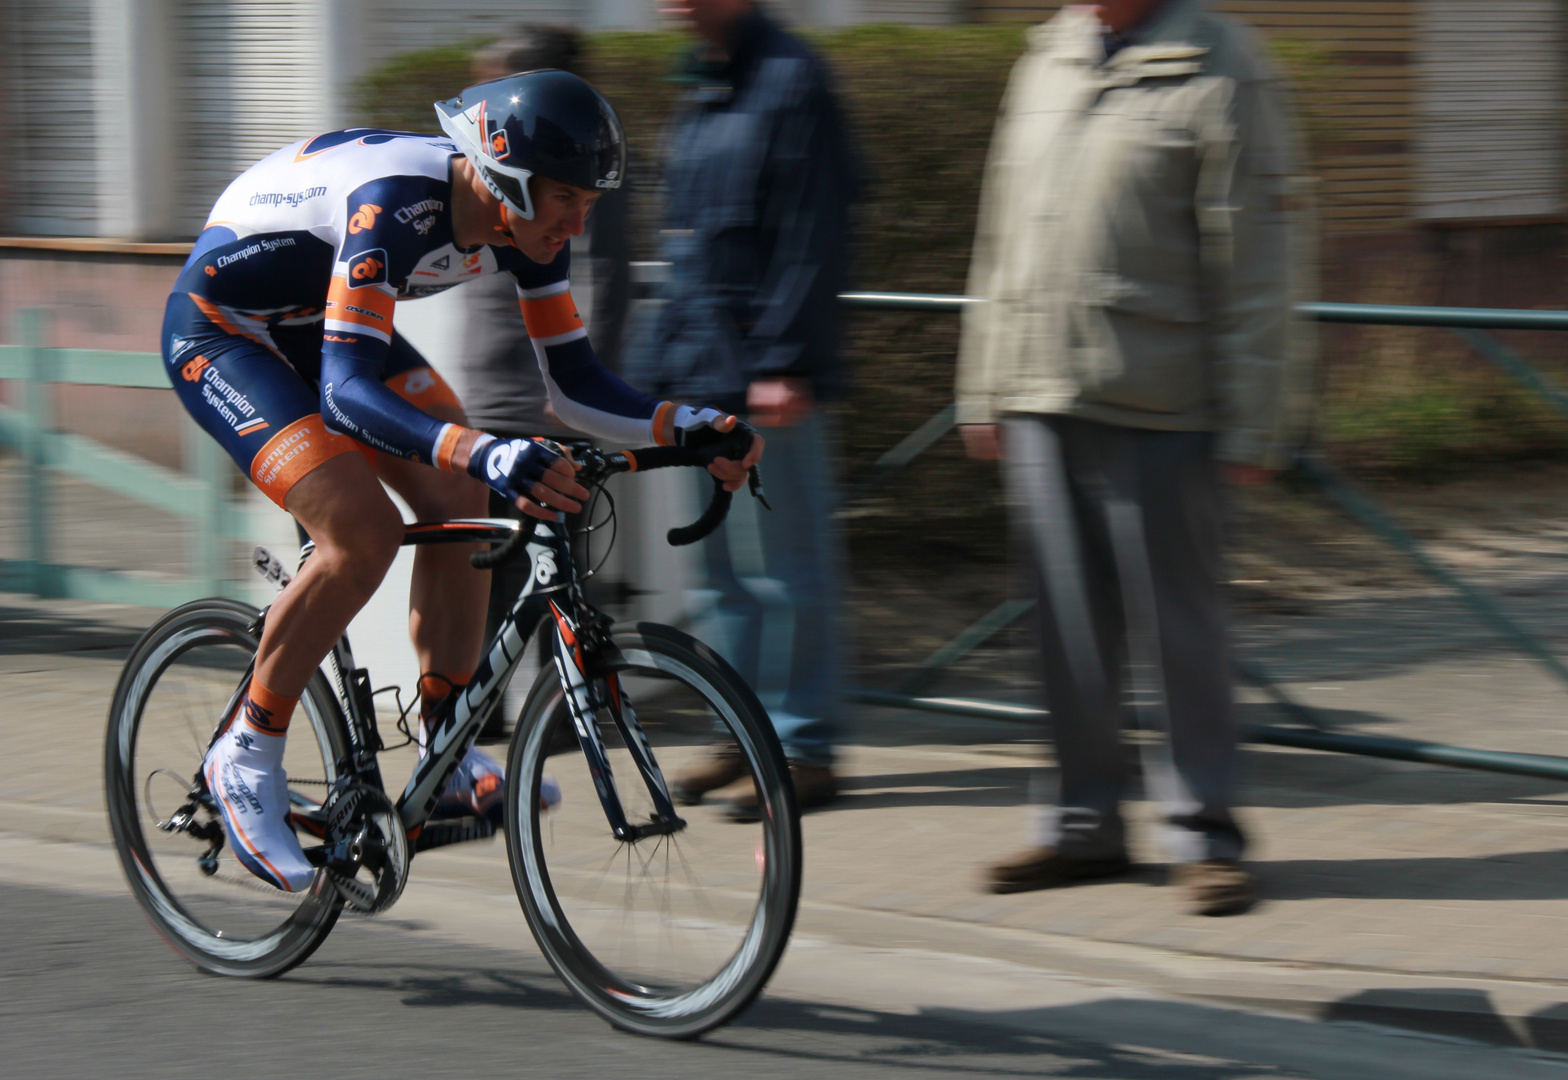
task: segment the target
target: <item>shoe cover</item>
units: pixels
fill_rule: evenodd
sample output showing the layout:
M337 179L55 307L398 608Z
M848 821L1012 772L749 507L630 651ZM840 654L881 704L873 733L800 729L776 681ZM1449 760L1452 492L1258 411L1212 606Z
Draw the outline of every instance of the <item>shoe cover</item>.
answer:
M286 774L281 762L285 737L261 733L242 722L236 722L221 736L209 752L203 766L208 789L218 805L234 856L256 877L286 892L299 892L309 888L316 872L304 857L300 843L288 823L289 805Z

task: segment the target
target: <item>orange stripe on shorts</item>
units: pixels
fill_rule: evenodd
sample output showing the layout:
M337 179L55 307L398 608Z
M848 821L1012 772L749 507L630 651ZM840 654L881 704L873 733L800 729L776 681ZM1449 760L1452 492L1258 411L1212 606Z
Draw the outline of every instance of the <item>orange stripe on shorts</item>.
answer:
M207 299L194 293L187 294L204 316L229 335L242 336L265 346L275 353L278 351L255 335L238 327L224 315L220 308Z
M521 299L520 304L528 335L534 339L549 339L584 328L582 319L569 292L564 292L541 299Z
M284 508L284 500L291 487L320 465L341 454L355 452L359 444L345 435L327 431L320 413L308 415L285 427L257 452L251 463L250 476L255 485L279 506Z

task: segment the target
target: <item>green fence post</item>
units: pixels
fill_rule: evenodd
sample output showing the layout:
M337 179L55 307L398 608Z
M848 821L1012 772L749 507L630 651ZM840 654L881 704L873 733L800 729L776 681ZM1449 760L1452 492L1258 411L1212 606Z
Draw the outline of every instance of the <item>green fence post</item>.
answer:
M203 595L220 595L224 590L225 555L227 550L226 532L227 494L221 447L188 417L182 419L183 447L186 472L200 483L199 504L190 522L188 563Z
M205 557L199 564L204 590L210 595L226 594L228 542L227 538L228 492L228 478L224 466L227 459L214 439L202 438L197 455L198 475L203 485L203 511L198 532Z
M37 308L21 311L19 318L20 339L26 352L24 398L27 426L24 455L23 510L27 524L27 555L30 565L30 592L40 596L51 596L55 591L56 581L50 565L53 537L50 489L45 470L48 460L48 441L54 427L51 357L45 347L48 322L48 312Z

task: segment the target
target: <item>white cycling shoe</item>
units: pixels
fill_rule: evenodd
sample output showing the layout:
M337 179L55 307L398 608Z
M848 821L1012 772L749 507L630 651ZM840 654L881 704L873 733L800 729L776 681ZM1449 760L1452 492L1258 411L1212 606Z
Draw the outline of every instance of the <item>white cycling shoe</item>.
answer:
M202 767L210 793L217 803L234 856L257 878L289 893L309 889L316 871L304 858L302 848L288 821L290 809L286 774L282 764L284 737L256 732L242 720L236 720L209 751Z

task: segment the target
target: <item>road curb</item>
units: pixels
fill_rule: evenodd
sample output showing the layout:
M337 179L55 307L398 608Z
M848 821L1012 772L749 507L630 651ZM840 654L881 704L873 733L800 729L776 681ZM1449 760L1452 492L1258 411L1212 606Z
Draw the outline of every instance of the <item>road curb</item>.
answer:
M1507 1047L1568 1054L1568 982L1478 978L1470 975L1421 974L1194 954L1139 945L1098 941L1045 932L993 927L934 916L916 916L803 900L796 932L864 947L912 948L992 959L1090 979L1127 984L1204 1002L1324 1021L1359 1022Z

